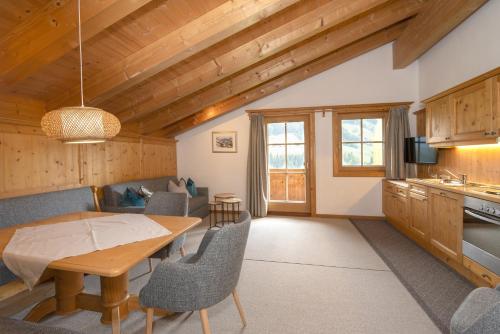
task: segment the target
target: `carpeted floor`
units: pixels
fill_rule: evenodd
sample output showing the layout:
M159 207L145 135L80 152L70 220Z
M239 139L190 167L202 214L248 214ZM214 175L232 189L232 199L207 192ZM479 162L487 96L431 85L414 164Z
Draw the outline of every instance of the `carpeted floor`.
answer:
M248 326L242 330L238 314L231 297L208 310L212 333L242 333L251 334L280 333L380 333L431 334L441 332L398 279L349 221L338 219L323 219L280 217L270 217L253 220L238 289L243 306L247 314ZM68 317L52 316L44 321L46 325L64 327L92 334L111 333L111 328L100 323L98 313L82 311ZM156 319L154 333L202 333L198 312L181 314L168 318ZM141 312L133 312L122 324L122 333L144 333L145 314ZM207 227L201 226L188 235L187 250L195 251ZM97 277L88 276L85 283L87 291L96 293L99 289ZM147 280L147 276L130 283L131 293L137 293ZM145 261L131 275L146 270ZM15 316L21 318L27 310Z
M385 221L360 221L354 220L353 223L387 265L395 274L444 334L449 332L449 325L452 316L465 297L474 289L473 285L424 250Z

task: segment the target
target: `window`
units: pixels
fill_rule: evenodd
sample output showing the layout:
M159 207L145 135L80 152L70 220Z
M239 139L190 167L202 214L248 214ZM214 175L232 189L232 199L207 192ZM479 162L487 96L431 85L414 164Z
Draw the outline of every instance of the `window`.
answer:
M333 119L334 145L334 176L385 176L384 142L385 140L385 125L387 112L381 111L360 111L356 109L354 110L339 110L334 112Z

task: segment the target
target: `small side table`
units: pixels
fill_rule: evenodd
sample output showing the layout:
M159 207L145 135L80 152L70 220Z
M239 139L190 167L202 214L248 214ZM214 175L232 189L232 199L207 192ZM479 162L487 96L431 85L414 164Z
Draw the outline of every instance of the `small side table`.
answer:
M230 222L237 223L235 222L239 219L240 209L240 203L243 201L239 198L233 197L234 198L229 198L221 200L222 210L222 214L223 224L226 222ZM226 213L227 219L228 220L224 220L225 216Z
M236 197L237 196L233 193L217 193L219 194L215 194L214 197L215 202L219 202L225 199L228 199Z
M209 201L208 206L209 204L209 229L216 227L222 227L222 225L218 225L218 218L217 220L218 208L220 208L222 212L222 204L221 202L213 201Z

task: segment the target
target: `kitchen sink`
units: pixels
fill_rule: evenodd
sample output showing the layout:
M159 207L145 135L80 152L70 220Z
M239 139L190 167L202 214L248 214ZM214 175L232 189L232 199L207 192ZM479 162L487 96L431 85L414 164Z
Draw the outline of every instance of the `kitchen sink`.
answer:
M440 183L445 185L452 186L462 186L466 185L460 180L450 179L442 179L444 180L440 180Z

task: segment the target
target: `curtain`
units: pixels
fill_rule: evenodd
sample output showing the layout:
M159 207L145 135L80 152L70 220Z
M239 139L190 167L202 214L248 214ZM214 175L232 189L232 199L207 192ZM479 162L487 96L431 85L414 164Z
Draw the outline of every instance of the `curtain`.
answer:
M258 114L256 115L250 115L250 134L248 160L247 171L247 206L252 216L263 217L267 215L267 197L268 187L267 164L267 146L266 129L263 115Z
M391 179L404 179L407 177L411 176L411 167L404 163L404 152L405 138L411 136L410 131L408 115L408 106L399 106L390 108L388 121L386 127L385 157L386 167L386 178Z

